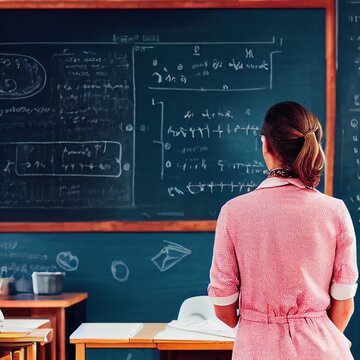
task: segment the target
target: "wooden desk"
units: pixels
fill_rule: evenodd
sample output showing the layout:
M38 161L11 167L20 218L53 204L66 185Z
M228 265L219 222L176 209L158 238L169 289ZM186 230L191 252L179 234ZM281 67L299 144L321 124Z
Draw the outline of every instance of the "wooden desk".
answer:
M35 329L28 334L12 334L0 333L0 349L5 350L9 352L9 356L4 358L12 359L12 353L15 349L17 353L18 352L20 359L35 360L40 359L44 359L44 352L38 352L37 346L43 346L48 343L52 341L53 335L53 330L49 328L51 323L48 321L40 326L39 328Z
M156 339L157 334L166 329L166 323L144 323L142 329L132 337L128 338L116 338L115 335L105 340L103 335L101 338L96 336L103 328L97 330L94 326L93 333L90 337L88 330L85 337L79 331L71 335L70 342L76 345L76 360L86 360L86 348L156 348L161 350L161 359L189 359L190 352L199 350L206 351L204 354L204 359L209 359L213 358L214 350L227 350L223 358L231 359L231 351L233 347L233 340L204 334L198 335L194 341L194 333L190 332L183 332L188 334L179 339ZM220 358L218 354L216 358Z
M6 317L17 317L46 318L50 320L51 326L53 330L53 340L50 345L51 351L50 356L51 360L66 360L66 355L69 360L73 351L67 340L69 336L82 322L86 321L86 306L87 293L64 293L59 295L53 295L49 296L28 294L6 295L0 295L0 307Z
M0 335L0 348L7 349L12 353L12 349L20 350L21 353L25 353L23 357L20 356L20 360L22 358L29 360L38 360L38 354L37 347L38 345L43 346L52 341L53 333L52 329L37 329L26 335L24 335L13 337L4 337ZM9 359L12 359L11 355Z

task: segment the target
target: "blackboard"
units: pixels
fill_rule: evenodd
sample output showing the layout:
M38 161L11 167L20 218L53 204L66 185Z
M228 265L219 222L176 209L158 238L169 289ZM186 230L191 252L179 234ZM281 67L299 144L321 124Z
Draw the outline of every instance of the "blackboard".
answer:
M182 301L191 296L207 294L213 246L213 233L202 232L190 236L186 233L162 233L158 234L148 233L139 234L119 233L44 233L0 234L0 266L7 266L7 271L15 277L17 293L25 295L32 291L31 274L35 271L60 271L65 273L63 292L88 292L87 309L87 320L91 322L167 322L175 319Z
M86 292L90 295L87 300L87 322L169 322L176 318L182 302L189 297L207 294L207 290L213 245L213 233L202 232L191 235L187 233L141 233L42 233L0 234L0 266L6 266L8 272L14 276L18 295L25 299L32 297L31 275L33 271L60 271L65 273L63 292ZM131 349L121 352L110 352L113 356L106 357L107 349L102 352L94 351L93 357L97 359L150 360L160 359L153 350L137 350Z
M262 159L259 132L265 111L273 103L290 99L302 103L318 115L326 128L325 9L233 9L99 10L4 10L0 12L0 217L0 221L48 222L117 220L134 221L215 220L222 204L233 197L253 190L266 177L266 167Z
M360 55L359 47L360 41L360 2L355 0L348 0L339 3L339 12L338 14L339 24L337 90L336 146L335 168L337 169L334 180L334 196L343 199L350 211L358 237L360 233L360 215L359 211L360 191L360 163L359 149L360 96L359 90L360 86L360 71L359 73ZM353 344L353 353L355 358L359 357L355 355L360 353L360 335L358 331L360 322L360 316L359 311L355 311L354 315L349 328L349 336ZM355 298L355 307L359 309L359 296Z

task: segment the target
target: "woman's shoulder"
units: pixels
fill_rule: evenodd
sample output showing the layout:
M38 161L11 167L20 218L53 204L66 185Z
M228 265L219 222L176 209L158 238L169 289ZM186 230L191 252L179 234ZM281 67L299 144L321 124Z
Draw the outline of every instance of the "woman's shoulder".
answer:
M304 197L300 196L302 200L301 202L297 196L295 202L303 207L308 207L305 205L308 205L318 209L322 209L327 208L333 213L337 213L342 214L347 211L347 207L342 199L329 195L317 190L311 189L298 189L294 194L300 195L301 194L305 195ZM270 194L266 194L255 190L248 193L242 194L232 198L225 203L223 207L227 210L231 212L231 209L238 209L241 207L254 206L254 204L258 204L267 200ZM280 187L280 189L287 190L289 189L289 187ZM277 191L276 196L280 196L278 192L278 188L272 188ZM267 189L267 192L271 192L272 189ZM273 197L270 196L270 199L273 200Z
M346 206L343 200L334 196L329 195L321 192L317 190L315 190L316 195L317 197L317 201L319 201L324 204L327 204L335 209L339 209L340 210L344 208L345 207L346 209Z
M247 193L236 196L227 201L223 206L224 211L232 212L233 211L239 211L239 207L243 209L247 207L252 207L262 199L258 198L256 191L252 191Z

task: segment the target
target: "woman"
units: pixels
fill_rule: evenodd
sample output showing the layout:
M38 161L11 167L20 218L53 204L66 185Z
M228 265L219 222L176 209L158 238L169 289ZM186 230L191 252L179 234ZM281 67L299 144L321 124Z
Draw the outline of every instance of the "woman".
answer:
M233 328L239 323L233 353L233 360L342 360L353 359L350 350L350 343L343 334L354 308L353 301L357 285L356 244L354 230L348 210L342 201L323 194L316 190L324 163L324 155L320 143L322 136L321 124L315 115L297 103L283 102L273 106L267 111L262 129L263 155L270 174L255 191L232 199L223 206L218 219L208 293L214 304L217 317ZM238 307L240 319L237 314Z

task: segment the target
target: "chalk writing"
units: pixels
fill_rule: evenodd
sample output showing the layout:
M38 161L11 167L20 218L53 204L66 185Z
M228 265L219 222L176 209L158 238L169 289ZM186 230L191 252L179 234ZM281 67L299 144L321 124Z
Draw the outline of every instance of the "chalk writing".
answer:
M4 241L0 243L0 248L6 250L14 250L18 245L17 241L10 242Z
M106 42L42 42L0 44L3 54L32 54L31 58L21 57L19 69L31 62L38 79L42 78L46 87L35 101L6 101L0 105L0 135L0 155L0 209L35 209L33 216L58 219L58 215L67 219L85 216L92 220L118 218L150 220L154 218L184 219L193 211L198 211L201 217L216 217L218 207L233 196L253 191L265 176L266 167L261 155L260 129L264 111L262 99L282 97L282 91L277 85L291 67L287 65L287 39L281 36L282 28L266 32L242 34L229 41L220 34L215 41L205 35L197 34L186 39L166 37L159 34L115 34ZM57 259L57 266L70 272L77 268L79 259L65 250ZM114 259L113 274L127 273L125 265ZM204 202L203 209L191 209L194 198ZM13 58L9 55L9 73L19 56ZM8 81L8 94L12 93L12 82ZM289 42L298 35L296 31L289 36Z
M259 184L252 181L248 182L237 182L232 181L228 183L221 182L219 183L212 181L207 183L202 182L194 183L190 182L184 187L186 188L170 187L168 189L168 193L170 197L174 197L178 195L182 195L189 194L194 195L205 192L211 194L218 193L222 193L226 192L232 194L239 194L244 191L248 192L256 188Z
M168 43L166 45L169 54L177 53L177 62L172 64L158 55L159 50L164 48L164 45L154 43L143 51L139 56L151 56L151 79L149 79L149 89L153 90L174 91L230 91L255 91L267 89L272 89L273 67L273 55L283 53L274 36L273 40L255 43L215 43L207 42L197 45L190 43L186 44ZM192 57L193 63L187 61ZM220 52L224 55L219 56Z
M242 126L239 124L231 124L227 123L222 125L209 126L209 124L205 124L204 126L190 127L182 127L184 126L177 127L173 127L171 124L167 130L167 134L173 137L181 137L186 138L188 137L202 139L208 139L214 136L220 138L226 135L236 134L242 132L243 132L247 135L251 134L255 136L259 135L259 127L254 125L248 124Z
M0 140L0 168L3 175L1 183L0 207L7 208L27 207L34 208L85 208L113 206L119 208L130 206L134 200L134 191L132 185L135 168L134 164L135 128L132 70L130 63L131 49L126 46L109 45L105 46L83 44L66 46L56 43L52 45L39 43L40 44L5 46L19 51L0 54L0 68L7 90L0 90L0 98L19 100L16 104L5 103L0 108L0 129L5 134ZM39 93L46 85L46 91L33 106L20 100ZM18 54L22 52L38 54L32 57ZM91 182L80 179L85 177L92 178ZM17 84L17 90L12 89L15 80ZM47 65L46 71L42 63Z
M360 83L359 79L360 61L360 15L359 17L360 1L348 1L341 3L341 8L339 20L339 34L341 37L339 43L343 44L339 49L339 101L338 116L341 127L336 131L341 141L338 154L339 178L339 182L335 184L335 191L339 191L336 196L343 198L349 208L355 224L355 230L358 231L360 220L360 189L359 185L360 175L360 148L359 143L360 99L360 95L358 91Z
M16 172L18 176L66 176L119 177L122 171L121 162L122 147L120 143L116 142L104 141L106 142L53 142L31 143L14 143L16 146Z

